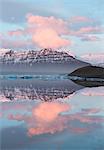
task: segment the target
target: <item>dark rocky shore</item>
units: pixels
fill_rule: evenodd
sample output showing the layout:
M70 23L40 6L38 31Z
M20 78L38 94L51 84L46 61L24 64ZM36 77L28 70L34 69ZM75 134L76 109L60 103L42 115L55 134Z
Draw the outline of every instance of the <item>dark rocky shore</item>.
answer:
M70 77L80 77L86 80L86 78L92 78L96 79L94 78L104 79L104 68L100 67L92 66L86 66L81 68L80 68L76 70L69 74Z

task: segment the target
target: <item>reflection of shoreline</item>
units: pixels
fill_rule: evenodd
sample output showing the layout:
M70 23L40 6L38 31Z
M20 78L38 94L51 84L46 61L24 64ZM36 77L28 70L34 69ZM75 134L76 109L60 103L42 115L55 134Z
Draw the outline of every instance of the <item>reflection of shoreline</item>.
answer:
M71 79L73 82L79 85L86 87L95 87L104 86L104 81L100 80L102 81L98 80L100 81L96 81L89 79L91 80L84 79L86 80L79 80L75 79L77 80Z
M64 100L65 98L69 98L71 96L75 93L75 91L79 90L83 88L83 86L78 85L68 79L56 80L32 80L34 79L30 80L17 79L15 80L1 80L0 93L0 99L5 102L5 101L20 100L35 100L50 101L54 101L59 99Z

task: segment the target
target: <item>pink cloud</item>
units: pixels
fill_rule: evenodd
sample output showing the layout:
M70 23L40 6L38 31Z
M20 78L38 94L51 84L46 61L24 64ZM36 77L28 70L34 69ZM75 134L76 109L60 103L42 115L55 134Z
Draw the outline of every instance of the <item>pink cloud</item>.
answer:
M89 27L84 27L80 28L80 31L79 29L78 34L89 33L97 33L102 31L102 29L98 27L97 27L87 26Z
M0 32L0 39L2 39L3 35L4 34Z
M69 30L67 25L67 21L65 21L59 18L56 18L52 16L51 17L35 16L31 14L28 14L26 18L27 18L27 23L26 21L27 26L22 30L23 29L18 29L13 31L9 31L8 34L10 36L24 36L28 35L30 37L32 45L36 45L41 48L57 48L64 47L72 44L70 40L65 38L64 35L68 35L69 34ZM14 41L14 45L12 43L12 46L18 45L17 46L17 47L21 47L22 43L22 40L21 43L17 41L18 42ZM6 43L3 45L7 45ZM10 44L9 42L8 45Z
M89 35L85 35L84 37L83 35L81 39L84 41L94 41L92 42L98 41L101 39L96 36Z
M12 31L10 31L7 33L11 36L22 36L23 34L23 30L19 29L16 30Z
M70 31L69 30L67 26L68 22L67 24L67 21L61 20L63 19L52 17L54 16L47 17L39 16L35 16L31 14L28 14L27 16L27 20L28 26L34 27L34 29L42 29L47 28L45 29L50 28L57 32L57 34L66 34Z
M72 30L70 31L70 35L71 35L83 38L85 37L90 38L90 40L93 40L91 41L96 40L97 37L91 35L89 34L102 33L103 31L104 30L100 27L86 26L88 27L82 27L78 30L76 31ZM90 36L88 36L88 35L89 35ZM93 39L91 39L91 38L92 38ZM87 36L86 36L86 35L87 35Z
M50 17L34 16L32 14L28 14L30 15L27 15L27 20L30 32L32 27L32 41L40 47L45 48L45 47L48 48L57 48L66 46L71 44L70 40L68 40L64 38L62 38L62 34L63 35L69 34L67 33L69 32L67 27L67 23L61 19L56 19L56 18L52 16Z
M48 17L40 16L36 16L32 14L28 14L26 17L27 21L26 22L26 27L23 28L25 29L18 29L13 31L9 31L8 34L10 37L11 40L11 36L17 36L15 37L25 36L29 37L29 43L31 43L32 44L25 43L21 40L22 41L16 41L10 42L10 40L6 39L7 42L4 42L4 44L2 44L2 48L4 45L5 49L7 47L12 47L16 48L20 47L28 47L31 45L32 45L31 47L38 46L36 47L45 48L59 48L72 45L72 41L69 38L69 36L75 36L82 39L82 40L91 41L96 41L100 39L95 36L83 36L82 38L82 35L100 33L104 30L101 27L97 26L96 27L90 26L85 26L81 27L78 31L70 29L69 25L72 23L72 24L76 23L91 22L95 22L89 18L82 16L76 16L71 18L70 21L59 18L57 18L53 16Z
M25 48L33 46L30 40L18 40L6 39L2 38L4 39L1 39L1 46L4 48L13 48L11 47L16 48Z
M76 17L72 17L70 20L71 23L75 23L86 22L91 22L92 20L91 19L84 16L74 16Z
M36 43L39 47L46 48L44 47L49 48L58 48L70 45L72 43L70 41L65 39L58 35L56 31L55 31L51 28L46 28L38 30L37 30L35 34L33 35L32 39L34 43Z

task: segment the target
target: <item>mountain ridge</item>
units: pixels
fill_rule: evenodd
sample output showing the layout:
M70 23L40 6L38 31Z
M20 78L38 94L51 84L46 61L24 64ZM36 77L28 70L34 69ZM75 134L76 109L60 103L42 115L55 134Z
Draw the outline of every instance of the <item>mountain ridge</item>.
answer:
M39 51L32 50L24 51L18 51L10 50L8 49L7 51L0 53L1 54L0 56L0 60L5 62L6 61L15 61L13 62L17 61L15 62L22 61L27 61L25 60L29 61L31 59L32 61L36 59L39 60L39 59L43 59L45 60L46 58L50 58L52 61L52 57L54 60L59 60L58 58L60 57L62 61L64 58L68 59L66 58L70 57L74 59L74 55L67 51L61 51L57 49L58 50L54 50L50 48L48 49L42 49ZM44 56L43 58L39 58L43 56Z
M20 52L16 51L16 52L12 50L6 52L2 55L0 57L0 63L1 73L6 74L68 74L79 68L90 65L90 64L83 61L77 59L77 58L70 54L70 50L69 52L61 50L45 49L43 49L39 51L32 51L34 50L28 51L22 51Z

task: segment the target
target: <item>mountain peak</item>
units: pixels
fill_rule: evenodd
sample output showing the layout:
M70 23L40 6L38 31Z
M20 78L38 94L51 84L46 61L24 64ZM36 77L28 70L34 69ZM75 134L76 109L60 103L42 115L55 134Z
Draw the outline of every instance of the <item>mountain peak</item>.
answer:
M32 54L33 53L37 53L39 55L44 55L53 54L53 55L57 53L57 54L61 54L59 53L64 54L65 54L74 58L75 56L70 50L64 49L58 49L46 48L39 50L24 50L18 51L10 49L2 49L4 48L0 49L0 56L2 56L6 54L19 54L17 55L27 54L27 56L30 52Z
M57 53L66 53L66 54L71 56L74 57L76 56L69 50L65 49L57 49L47 48L43 48L45 49L41 49L40 52L42 54L47 54L54 53L52 54Z
M87 54L86 54L80 57L82 60L90 63L93 65L98 66L104 67L104 53L89 53Z

